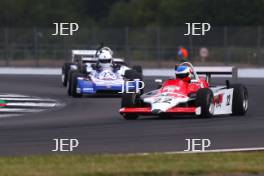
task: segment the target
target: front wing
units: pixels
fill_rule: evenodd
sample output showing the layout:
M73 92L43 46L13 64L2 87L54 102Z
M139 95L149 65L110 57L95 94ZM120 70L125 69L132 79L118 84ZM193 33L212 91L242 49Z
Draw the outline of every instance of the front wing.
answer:
M149 107L134 107L130 108L122 108L121 107L120 112L121 116L123 114L132 114L149 115L156 115L151 112L151 108ZM196 107L176 107L172 108L165 112L165 113L172 114L195 114L196 112Z

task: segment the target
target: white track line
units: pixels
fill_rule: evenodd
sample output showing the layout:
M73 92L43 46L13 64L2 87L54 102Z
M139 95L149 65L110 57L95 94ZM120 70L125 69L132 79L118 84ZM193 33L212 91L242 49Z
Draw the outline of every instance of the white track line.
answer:
M56 105L56 103L41 103L27 102L23 103L23 102L21 103L8 103L5 105L9 106L13 106L28 107L45 107L43 108L50 107L55 107Z
M53 102L55 101L50 99L46 99L32 98L0 98L2 100L18 101L41 101L39 102L44 101L49 101Z
M159 155L159 153L162 154L169 154L167 155L174 154L189 154L206 153L218 153L235 152L242 152L259 151L264 151L264 147L253 147L251 148L238 148L222 149L207 150L203 151L189 151L191 152L184 151L180 151L164 152L157 152ZM134 155L145 155L156 154L154 153L149 153L145 152L147 153L141 153L131 154Z
M233 148L229 149L217 149L211 150L199 151L189 152L185 151L179 152L165 152L166 154L181 153L211 153L226 152L237 152L252 151L257 151L264 150L264 147L254 147L252 148L235 148L231 149Z
M40 112L48 109L30 109L16 108L0 108L0 112L10 112L21 113L36 112Z
M0 94L0 98L26 98L30 96L16 94Z
M3 118L14 117L24 115L22 114L0 114L0 119Z
M2 94L0 94L0 100L8 101L6 102L6 106L2 108L0 108L0 119L3 118L8 118L13 117L20 116L26 113L35 113L45 111L49 109L50 108L57 107L55 106L59 105L55 100L47 98L41 99L43 98L29 96L27 95L4 93Z

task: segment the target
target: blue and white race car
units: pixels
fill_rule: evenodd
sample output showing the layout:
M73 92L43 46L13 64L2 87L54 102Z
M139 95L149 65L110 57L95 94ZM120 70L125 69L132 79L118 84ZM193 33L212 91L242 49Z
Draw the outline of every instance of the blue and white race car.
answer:
M88 66L84 64L82 69L76 70L72 70L69 75L68 94L71 96L76 97L80 97L83 95L91 95L99 93L106 93L115 94L123 92L125 90L133 91L137 88L141 86L142 74L142 70L141 66L134 66L133 68L129 68L122 59L115 59L112 57L113 53L109 48L102 48L99 52L98 57L96 63Z

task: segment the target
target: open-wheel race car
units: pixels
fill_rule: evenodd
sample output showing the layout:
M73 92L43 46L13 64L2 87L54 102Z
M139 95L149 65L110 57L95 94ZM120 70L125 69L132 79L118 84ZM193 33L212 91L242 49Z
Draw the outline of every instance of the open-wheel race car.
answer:
M83 68L84 67L88 68L89 67L91 68L93 64L97 63L98 61L98 55L100 50L112 50L108 47L101 46L97 49L83 50L77 49L71 50L71 62L68 62L64 63L61 69L61 78L63 87L66 87L70 77L69 74L72 71L77 71L75 70L81 71ZM114 58L112 59L116 65L125 66L127 65L124 60L123 58Z
M72 57L71 62L67 62L63 64L62 69L61 76L62 84L65 88L66 87L68 82L69 76L69 74L68 74L70 70L78 70L80 65L83 65L92 66L90 65L97 62L96 56L95 58L96 50L72 50L71 53L72 53Z
M131 90L136 88L142 78L142 70L141 66L133 66L132 68L128 67L123 58L113 58L113 51L108 47L103 47L95 52L94 60L96 61L93 63L82 63L78 64L78 68L69 70L68 75L68 80L67 87L68 95L75 97L80 97L83 95L92 95L100 93L115 94L115 95L123 91L124 87L126 89L126 85L124 84L126 80L136 80L130 82L127 86Z
M174 115L191 114L201 118L209 118L218 115L245 115L248 109L248 92L246 87L241 84L230 84L228 80L227 80L225 85L215 86L210 85L211 74L228 74L223 71L217 72L210 71L196 72L192 64L188 62L185 62L175 67L175 72L176 78L170 79L166 81L157 89L144 94L136 93L124 93L122 97L120 113L125 119L130 120L137 119L141 115L155 115L163 117ZM199 77L198 74L205 74L207 77Z

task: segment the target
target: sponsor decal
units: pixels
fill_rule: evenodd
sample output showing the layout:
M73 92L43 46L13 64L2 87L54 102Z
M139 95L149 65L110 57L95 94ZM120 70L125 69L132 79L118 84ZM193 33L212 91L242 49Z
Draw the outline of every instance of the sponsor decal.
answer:
M168 86L164 88L164 92L174 92L176 89L177 91L180 90L180 87L178 86Z
M220 94L216 96L214 96L214 105L217 107L221 107L221 105L223 101L223 95L225 94Z
M93 88L83 88L84 91L93 91Z

